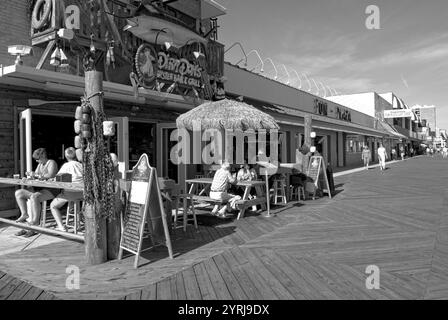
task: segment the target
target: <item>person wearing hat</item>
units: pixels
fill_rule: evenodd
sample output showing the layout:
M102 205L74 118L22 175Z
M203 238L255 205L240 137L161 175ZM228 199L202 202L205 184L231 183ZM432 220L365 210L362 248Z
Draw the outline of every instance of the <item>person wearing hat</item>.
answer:
M21 215L15 222L24 222L28 219L29 225L37 225L39 224L41 209L41 202L52 199L59 193L59 189L53 189L37 188L35 187L30 190L24 189L20 189L15 192L15 196ZM56 162L48 158L46 150L43 148L38 148L33 152L32 156L38 163L38 165L35 172L27 173L32 178L47 180L55 177L58 171L58 167ZM14 235L19 236L30 237L36 234L36 232L32 231L21 230ZM27 200L30 200L30 212L27 211Z

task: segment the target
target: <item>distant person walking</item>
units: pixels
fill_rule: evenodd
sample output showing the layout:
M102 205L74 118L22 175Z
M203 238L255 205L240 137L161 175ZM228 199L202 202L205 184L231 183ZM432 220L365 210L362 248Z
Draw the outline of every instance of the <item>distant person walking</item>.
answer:
M445 145L442 149L442 156L443 158L447 158L448 154L448 149Z
M371 157L371 152L368 146L366 145L365 145L362 152L362 159L364 163L365 169L366 170L368 170L369 169L369 165Z
M392 160L397 160L397 153L395 148L392 148L391 152L392 158Z
M401 160L404 160L405 154L405 150L403 146L404 145L400 146L400 152Z
M379 159L380 169L383 173L384 170L386 170L386 164L387 154L386 150L381 142L379 149L378 147L377 151L378 157Z

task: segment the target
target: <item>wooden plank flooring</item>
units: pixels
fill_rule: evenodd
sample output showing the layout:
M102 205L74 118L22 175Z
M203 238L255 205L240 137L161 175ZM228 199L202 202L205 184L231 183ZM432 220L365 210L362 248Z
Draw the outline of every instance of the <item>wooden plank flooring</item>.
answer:
M185 234L179 229L173 237L173 245L176 256L174 260L167 258L166 248L159 248L149 253L138 270L132 270L132 257L93 268L80 264L82 289L78 293L68 292L61 287L65 282L65 265L78 264L84 248L65 242L41 246L34 242L32 247L19 252L0 253L0 294L3 299L39 299L56 297L67 299L115 298L151 300L186 299L378 299L448 299L448 192L446 168L448 161L438 158L421 157L390 165L383 175L376 169L336 177L340 192L332 199L325 198L275 207L273 218L267 218L250 212L243 220L224 222L198 212L199 231L190 226ZM380 290L366 289L366 268L371 264L380 268ZM17 272L30 283L21 282L10 276ZM31 260L40 272L34 272L28 266Z

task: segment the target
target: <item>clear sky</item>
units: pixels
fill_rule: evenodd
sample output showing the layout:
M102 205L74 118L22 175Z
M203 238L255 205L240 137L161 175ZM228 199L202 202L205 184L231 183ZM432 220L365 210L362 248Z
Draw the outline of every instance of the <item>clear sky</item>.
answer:
M352 93L374 91L380 93L393 91L410 107L416 104L437 106L437 127L448 130L448 0L277 0L273 1L261 0L216 0L227 9L227 14L219 18L219 41L225 44L228 49L234 42L240 42L247 53L256 48L263 59L271 58L277 67L279 78L287 79L282 63L286 66L293 83L298 83L293 68L299 73L304 73L342 93ZM377 5L380 11L380 30L369 30L366 26L366 8L370 5ZM238 47L233 47L225 56L226 61L236 63L244 56ZM248 56L248 69L255 67L259 61L255 53ZM274 75L276 71L265 61L265 74ZM308 87L302 79L302 89Z

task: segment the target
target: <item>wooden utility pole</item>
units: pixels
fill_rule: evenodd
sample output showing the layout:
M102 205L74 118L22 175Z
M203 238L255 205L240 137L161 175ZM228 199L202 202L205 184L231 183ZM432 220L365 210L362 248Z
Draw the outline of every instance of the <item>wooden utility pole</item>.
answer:
M85 203L85 208L84 212L85 220L85 250L87 263L93 265L103 263L107 261L107 247L106 218L97 219L100 215L91 204ZM96 71L85 71L85 86L86 96L90 97L90 102L92 107L95 111L97 113L103 110L103 98L101 94L96 94L103 91L102 83L103 81L103 73ZM84 166L92 165L89 163L84 163ZM101 201L101 199L96 199L97 201Z
M304 143L309 147L311 147L311 139L312 123L312 119L311 115L305 115L304 120Z

